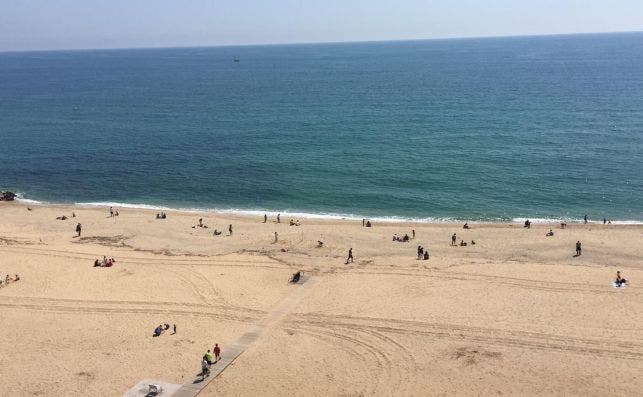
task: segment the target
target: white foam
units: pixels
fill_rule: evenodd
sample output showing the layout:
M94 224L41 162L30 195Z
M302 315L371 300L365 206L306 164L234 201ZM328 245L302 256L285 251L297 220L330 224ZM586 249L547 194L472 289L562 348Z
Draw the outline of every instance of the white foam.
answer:
M16 195L15 200L22 203L29 204L39 205L42 204L46 204L46 203L41 201L29 199L25 198L23 193L16 193Z
M584 223L583 219L565 218L537 218L517 217L510 220L502 218L482 220L446 217L411 217L389 216L376 216L372 217L356 214L325 212L314 213L285 209L280 211L259 209L253 209L190 207L172 207L161 205L137 203L127 203L106 201L98 202L77 202L72 205L83 207L126 208L159 211L176 211L194 213L201 213L205 212L247 216L263 217L264 214L274 218L277 214L281 214L281 218L285 221L292 219L348 220L360 221L366 219L372 222L389 223L441 223L446 224L467 222L471 224L524 223L528 218L532 223L539 224L558 223L562 222L573 223ZM16 193L16 200L25 204L43 205L52 203L29 199L25 198L23 193ZM612 220L612 224L621 225L642 225L643 221L631 220ZM602 225L602 221L591 221L590 224Z

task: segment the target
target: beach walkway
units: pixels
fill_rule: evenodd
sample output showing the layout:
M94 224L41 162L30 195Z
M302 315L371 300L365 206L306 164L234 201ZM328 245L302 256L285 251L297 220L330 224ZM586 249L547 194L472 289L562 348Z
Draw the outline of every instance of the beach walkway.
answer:
M292 310L312 289L318 280L316 277L308 277L302 279L303 283L293 285L294 290L288 295L272 310L249 330L233 343L228 346L224 346L220 360L211 366L211 374L202 382L200 376L182 385L172 396L177 397L192 397L197 395L232 363L268 329L276 324Z

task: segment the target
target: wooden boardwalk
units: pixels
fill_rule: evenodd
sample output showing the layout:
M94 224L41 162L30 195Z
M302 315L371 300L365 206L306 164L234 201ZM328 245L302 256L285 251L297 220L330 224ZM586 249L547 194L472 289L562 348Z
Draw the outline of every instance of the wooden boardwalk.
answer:
M311 290L317 282L317 278L312 277L301 280L305 282L299 284L293 285L294 290L288 295L272 310L249 330L229 346L222 347L221 359L211 366L211 375L201 382L201 377L197 377L193 380L182 385L172 396L177 397L192 397L197 395L211 382L220 374L249 347L269 328L273 326L291 311Z

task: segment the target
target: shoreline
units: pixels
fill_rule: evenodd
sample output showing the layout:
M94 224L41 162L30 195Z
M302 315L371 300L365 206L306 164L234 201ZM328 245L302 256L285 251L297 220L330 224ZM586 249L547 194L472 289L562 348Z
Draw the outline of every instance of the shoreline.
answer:
M75 208L109 208L109 207L151 211L160 211L190 214L215 214L227 216L238 216L246 218L261 217L266 213L270 218L280 213L283 219L292 218L322 220L351 221L360 221L364 219L384 224L458 224L466 222L473 224L494 225L521 224L528 220L535 224L554 224L564 222L575 224L584 224L582 218L563 217L555 218L523 217L516 217L509 219L482 220L471 218L431 217L420 218L414 217L386 216L375 216L371 217L352 214L330 213L314 213L284 210L240 209L232 209L189 207L175 207L137 203L101 202L55 203L24 198L23 193L18 193L14 202L27 206L29 205L46 207ZM611 223L615 225L643 225L643 220L628 220L612 219ZM603 225L601 220L589 220L588 224Z
M643 347L639 339L643 316L638 308L643 292L642 246L634 243L643 230L641 225L570 224L563 230L557 225L535 224L529 229L514 223L479 224L463 230L462 223L375 223L371 229L348 219L302 219L300 227L290 226L284 213L280 225L272 218L265 224L262 216L169 210L167 219L155 220L157 210L119 208L119 217L109 217L108 207L0 202L0 231L1 275L20 275L20 281L0 287L0 322L11 325L0 342L0 350L6 352L0 372L7 395L37 395L46 396L100 394L118 397L145 378L176 384L190 383L204 353L218 342L223 355L273 313L282 313L224 373L203 390L202 395L287 395L407 395L498 394L522 395L579 394L578 384L568 379L593 379L579 390L588 395L601 395L617 386L621 395L636 395L642 386L638 376L643 358ZM299 270L316 281L297 305L282 306L305 285L291 285L288 280ZM177 324L177 333L152 337L154 328L162 324ZM631 282L626 288L616 289L612 283L618 270ZM33 364L44 358L51 369L44 377ZM93 266L102 257L114 258L113 267ZM414 236L407 243L391 240L392 234ZM582 241L582 256L574 255L576 242ZM451 244L454 231L465 244ZM82 224L82 237L73 232L77 222ZM431 254L427 260L419 257L420 248ZM194 225L201 216L207 229ZM346 260L350 248L355 261ZM556 235L545 235L551 227ZM618 379L634 379L624 384Z

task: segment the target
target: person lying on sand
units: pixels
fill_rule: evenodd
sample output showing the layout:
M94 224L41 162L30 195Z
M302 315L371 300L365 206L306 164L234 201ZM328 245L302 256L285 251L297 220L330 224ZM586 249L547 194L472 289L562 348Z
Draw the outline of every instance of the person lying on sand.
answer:
M294 273L291 278L290 281L292 283L298 283L301 277L302 273L303 272L299 271L295 273Z
M619 270L618 272L617 270L615 284L618 287L620 287L628 284L628 280L622 277Z
M218 231L216 228L213 233L214 236L218 236L222 234L222 231Z
M69 219L64 215L62 216L56 217L57 220L64 220Z
M156 337L160 336L163 333L163 329L161 325L159 325L155 328L153 336Z

